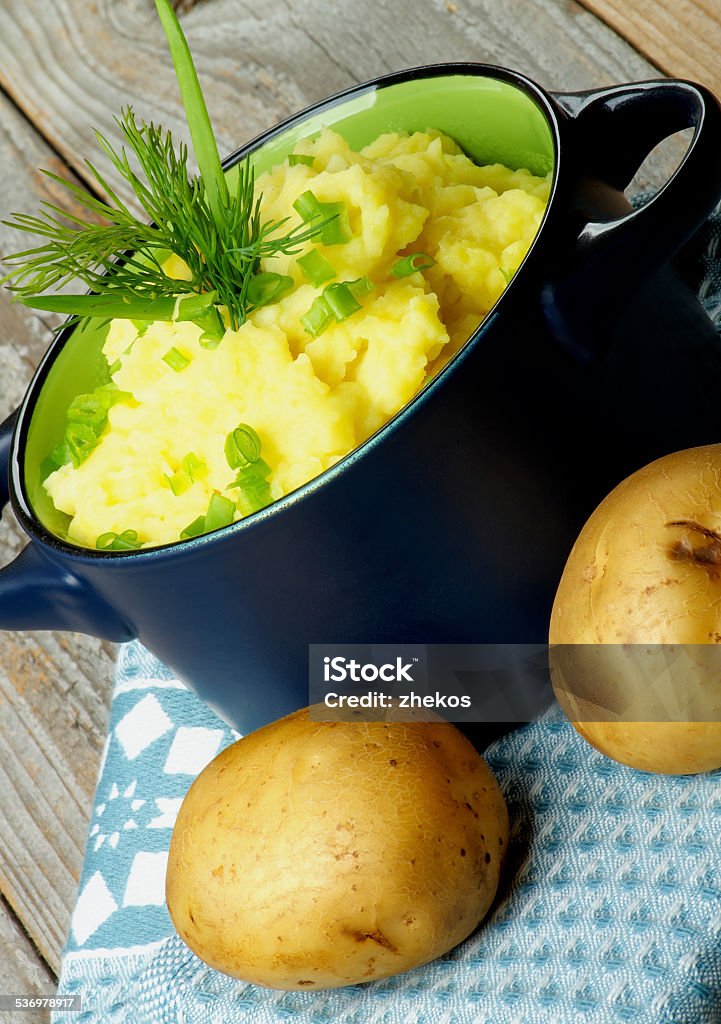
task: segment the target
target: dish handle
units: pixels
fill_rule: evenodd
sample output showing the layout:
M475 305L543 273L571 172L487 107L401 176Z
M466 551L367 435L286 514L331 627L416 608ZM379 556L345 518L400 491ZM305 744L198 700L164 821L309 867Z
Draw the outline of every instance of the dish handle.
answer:
M591 359L603 355L616 322L633 294L679 250L711 213L721 198L721 106L713 94L703 86L684 80L662 79L573 94L554 94L554 99L565 116L577 183L576 212L581 223L568 265L542 295L544 312L556 337L582 359ZM682 161L665 184L641 207L633 210L622 195L646 157L661 140L688 127L695 131Z
M41 545L32 540L8 566L0 568L0 629L44 629L78 631L116 642L131 640L136 634L111 606L83 580L45 553ZM0 513L9 500L9 468L13 433L18 414L17 410L0 425Z

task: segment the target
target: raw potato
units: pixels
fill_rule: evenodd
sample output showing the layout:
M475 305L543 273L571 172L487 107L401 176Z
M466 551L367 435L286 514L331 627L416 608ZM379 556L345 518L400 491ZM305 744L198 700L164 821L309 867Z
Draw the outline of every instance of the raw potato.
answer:
M181 808L171 842L166 888L168 907L177 931L194 952L212 967L246 981L278 989L317 990L385 978L434 959L466 938L485 915L495 896L508 837L508 817L502 794L486 763L462 734L450 723L315 722L306 708L251 734L221 752L193 783Z
M721 444L674 453L647 466L621 483L599 506L584 527L570 555L555 599L550 630L552 679L558 700L583 737L606 755L633 767L666 774L688 774L721 768Z

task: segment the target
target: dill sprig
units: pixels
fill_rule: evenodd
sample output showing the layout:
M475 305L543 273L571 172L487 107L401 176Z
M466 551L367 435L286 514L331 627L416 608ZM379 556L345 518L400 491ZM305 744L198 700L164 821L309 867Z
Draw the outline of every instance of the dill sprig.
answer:
M108 199L96 198L79 186L47 170L42 173L67 190L92 218L70 214L48 201L39 216L16 214L5 225L44 237L44 244L7 256L10 272L0 280L16 293L18 299L33 307L84 316L103 315L103 309L125 310L128 318L136 317L139 306L151 311L155 302L189 293L214 293L214 301L226 308L231 328L237 329L254 307L247 290L262 258L297 253L305 242L316 236L324 225L302 223L283 233L288 220L261 222L261 197L255 197L254 170L248 158L239 165L236 182L231 191L222 169L217 146L188 45L169 0L155 0L166 33L188 120L201 177L190 177L187 146L175 146L171 133L152 123L138 122L131 107L115 119L124 141L119 150L97 131L97 142L120 176L127 181L151 223L139 220L90 160L84 163ZM163 263L171 252L184 261L190 271L190 280L173 279L163 272ZM77 278L99 297L84 295L42 296L49 289L57 290ZM140 173L135 172L128 150L133 154ZM155 308L168 308L162 301Z

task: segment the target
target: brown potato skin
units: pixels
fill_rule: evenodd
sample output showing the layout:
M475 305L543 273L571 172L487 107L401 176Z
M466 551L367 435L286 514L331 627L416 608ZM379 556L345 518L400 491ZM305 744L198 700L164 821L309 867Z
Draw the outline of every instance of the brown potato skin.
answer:
M689 774L721 768L721 648L721 544L716 552L713 533L721 530L721 445L711 445L674 453L644 467L613 490L587 521L568 559L553 606L549 636L553 684L559 702L582 736L602 753L631 767L664 774ZM670 720L628 720L612 711L620 696L637 692L643 673L660 680L665 670L672 685L655 704L660 719L665 708ZM553 645L609 645L605 650L588 648L554 654ZM687 690L692 712L684 722L680 699ZM626 718L640 719L644 706L653 710L652 700ZM676 659L669 675L669 653Z
M307 990L330 988L386 977L434 959L466 939L486 913L495 896L508 839L508 817L502 794L486 763L458 730L448 723L323 722L310 720L307 708L250 734L221 752L193 783L181 807L171 842L166 885L167 904L177 932L196 954L216 969L246 981L273 988Z

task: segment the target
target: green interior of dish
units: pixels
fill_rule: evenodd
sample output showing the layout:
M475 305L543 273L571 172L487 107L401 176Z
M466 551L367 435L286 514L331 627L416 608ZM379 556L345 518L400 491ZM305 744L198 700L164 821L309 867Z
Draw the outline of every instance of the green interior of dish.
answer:
M355 150L361 148L386 131L421 131L434 127L452 137L477 164L499 162L514 168L526 167L535 175L545 175L554 167L554 140L545 115L525 92L497 79L472 75L450 75L413 80L366 91L351 99L316 114L270 140L252 155L258 175L286 159L300 139L311 137L327 126L340 133ZM40 521L53 533L65 536L69 517L56 510L41 484L51 468L47 463L53 448L63 440L68 406L76 395L89 392L109 379L107 363L101 352L108 326L91 320L85 328L73 331L53 364L37 399L28 433L25 457L25 481L27 497Z

